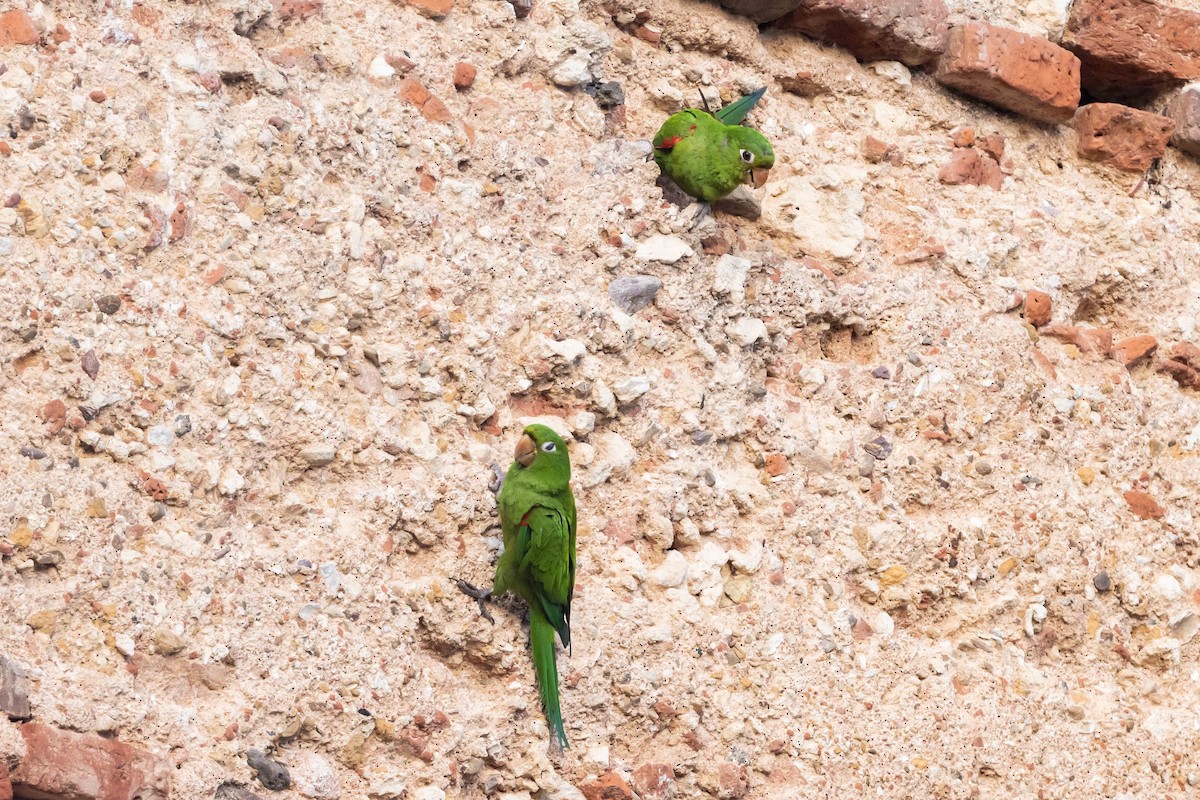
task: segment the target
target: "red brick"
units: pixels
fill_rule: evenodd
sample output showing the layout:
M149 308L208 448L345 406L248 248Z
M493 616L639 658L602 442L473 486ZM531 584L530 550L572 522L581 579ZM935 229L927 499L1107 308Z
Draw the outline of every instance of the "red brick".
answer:
M39 36L31 18L27 12L18 9L0 13L0 47L18 45L30 45L37 44Z
M431 96L429 92L419 80L410 77L403 80L400 85L399 90L399 94L400 98L420 108L428 101Z
M1200 354L1191 362L1181 357L1175 352L1181 345L1177 345L1172 350L1172 358L1160 361L1156 368L1158 372L1170 375L1182 388L1191 388L1200 389ZM1187 345L1195 350L1194 346Z
M27 723L20 728L27 748L26 757L10 777L16 794L21 797L73 800L164 800L169 797L171 768L167 761L146 751L92 734L84 734L56 729L39 723Z
M1117 96L1200 77L1200 14L1145 0L1075 0L1061 41L1081 59L1083 85L1092 94L1103 97Z
M1045 39L998 26L973 22L951 29L947 39L946 50L938 62L933 75L939 82L990 103L1043 122L1058 123L1069 120L1078 106L1080 96L1079 77L1079 60L1071 53Z
M1036 327L1040 327L1049 323L1052 313L1052 302L1049 295L1039 290L1031 290L1025 298L1023 314L1028 322Z
M974 148L956 148L952 153L950 159L939 172L939 180L943 183L951 185L967 184L981 186L988 186L999 191L1003 182L1003 175L997 162L990 158L983 157Z
M1002 161L1005 152L1006 142L1003 136L999 134L993 134L979 139L979 146L986 153L998 162Z
M1184 341L1176 344L1171 348L1170 354L1171 358L1194 368L1200 368L1200 348L1189 342Z
M628 784L619 774L610 771L602 775L597 779L580 787L586 800L632 800L632 794Z
M1154 336L1145 334L1129 337L1116 343L1113 347L1112 352L1114 358L1126 366L1130 366L1140 359L1153 353L1158 348L1158 343Z
M441 100L435 96L431 96L421 107L422 116L429 121L447 123L451 122L453 118L449 110Z
M454 85L457 90L462 91L471 88L477 76L477 70L472 64L460 61L455 65L453 81Z
M1078 138L1077 151L1081 157L1127 171L1142 172L1149 168L1155 160L1161 157L1174 130L1174 123L1170 118L1112 103L1092 103L1079 109L1074 122Z
M633 785L639 796L645 800L668 800L674 796L675 785L673 768L666 764L644 764L633 771L632 778Z
M1165 515L1165 511L1152 496L1145 492L1137 490L1131 490L1124 493L1124 498L1133 513L1144 519L1160 519Z
M433 18L440 18L445 16L450 13L454 4L454 0L408 0L409 4L422 15Z
M863 144L863 155L870 163L877 163L882 161L890 155L895 152L895 147L882 140L867 134Z
M796 9L776 23L778 27L797 30L815 38L842 46L862 61L895 60L917 67L938 58L944 48L947 32L947 9L943 0L802 0Z
M1181 150L1195 156L1200 157L1200 89L1190 88L1183 91L1170 102L1164 112L1175 124L1175 130L1170 140L1170 144Z

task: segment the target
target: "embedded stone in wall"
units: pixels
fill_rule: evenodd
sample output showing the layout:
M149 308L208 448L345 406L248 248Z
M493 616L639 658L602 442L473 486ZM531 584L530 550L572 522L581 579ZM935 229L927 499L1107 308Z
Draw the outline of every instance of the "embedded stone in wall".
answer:
M37 44L39 37L37 30L27 11L17 9L0 12L0 47Z
M1093 103L1080 108L1075 119L1075 126L1078 136L1077 151L1084 159L1100 162L1125 171L1141 172L1150 167L1154 160L1162 156L1175 126L1170 118L1112 103Z
M720 4L731 12L748 17L760 23L770 22L783 16L798 6L803 0L719 0Z
M1155 87L1159 87L1200 76L1200 13L1158 4L1149 0L1075 0L1061 42L1078 55L1082 63L1082 84L1088 91L1098 96L1120 96Z
M1175 124L1175 130L1170 140L1170 144L1181 150L1196 156L1200 156L1200 87L1188 87L1170 102L1164 112Z
M28 695L29 682L25 670L18 664L0 654L0 713L5 715L12 720L21 720L28 719L31 715L31 710Z
M1043 122L1058 123L1069 120L1078 106L1080 95L1079 73L1080 62L1073 54L1045 39L1007 28L974 22L951 29L947 39L946 50L937 63L934 76L939 82L985 101Z
M77 800L164 800L169 797L171 768L164 760L146 751L92 734L69 732L38 723L27 723L20 728L27 747L26 757L10 777L17 797L71 798Z
M895 60L913 66L922 65L938 57L943 50L947 33L947 10L943 0L885 0L879 3L868 0L801 0L797 8L776 23L780 28L797 30L815 38L842 46L862 61Z

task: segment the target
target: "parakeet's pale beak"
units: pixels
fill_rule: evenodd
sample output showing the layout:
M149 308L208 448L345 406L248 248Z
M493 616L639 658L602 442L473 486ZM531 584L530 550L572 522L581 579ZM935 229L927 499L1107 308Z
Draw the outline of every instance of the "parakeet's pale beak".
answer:
M515 456L515 460L523 466L529 466L533 461L537 452L536 444L532 438L527 434L523 434L516 445Z
M752 168L749 172L749 182L757 189L762 187L768 180L770 169L761 167L757 168Z

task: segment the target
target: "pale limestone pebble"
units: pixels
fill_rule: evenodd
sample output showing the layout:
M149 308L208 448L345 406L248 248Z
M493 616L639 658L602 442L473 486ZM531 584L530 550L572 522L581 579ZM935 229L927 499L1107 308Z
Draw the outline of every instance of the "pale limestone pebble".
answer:
M766 340L769 336L767 326L762 320L755 317L746 316L739 319L725 328L726 333L734 343L743 348L751 346L760 340Z
M302 750L287 753L287 766L292 779L292 785L298 793L313 800L338 800L342 792L341 780L337 770L325 757L313 751Z
M689 566L688 561L682 553L676 550L668 550L663 560L650 574L651 583L664 588L672 588L681 586L687 577Z
M613 582L629 590L636 590L640 584L647 579L647 570L640 556L632 548L621 546L605 562L605 573L611 578Z
M329 465L335 460L337 449L336 445L326 442L318 442L306 446L299 451L300 458L310 467L321 467Z
M702 595L702 602L706 605L715 605L720 596L722 587L721 572L722 568L728 561L728 554L720 545L710 540L704 542L700 549L690 557L687 578L687 588L692 595ZM717 591L716 595L710 594L714 587Z
M728 552L730 564L741 573L752 574L758 571L763 562L764 550L764 544L762 540L756 540L743 547L732 547Z
M635 255L639 260L659 262L667 264L674 264L684 258L694 255L694 251L684 240L676 236L671 236L656 234L639 243Z
M430 785L420 787L409 793L412 800L445 800L446 794L444 790L439 787Z
M217 487L220 493L227 496L233 496L240 492L246 485L245 479L232 463L227 463L220 471Z
M570 365L575 363L587 353L587 347L581 342L574 339L566 339L559 341L544 336L539 338L541 347L546 355L559 362Z
M649 377L644 375L638 375L626 378L616 382L613 387L613 393L620 402L624 404L632 402L651 390L651 383Z
M1171 575L1166 573L1162 573L1156 577L1153 583L1153 590L1163 599L1169 601L1178 600L1183 594L1183 588L1178 579Z
M621 476L630 470L636 459L636 450L622 437L612 431L592 434L591 443L596 449L596 459L592 466L580 478L583 488L590 488L606 482L615 476Z
M719 296L727 296L737 306L745 301L745 286L752 264L750 260L725 253L718 260L715 267L716 272L712 290L713 294Z
M644 515L640 530L644 538L660 551L664 551L671 547L674 541L674 525L667 515L659 513L649 512Z

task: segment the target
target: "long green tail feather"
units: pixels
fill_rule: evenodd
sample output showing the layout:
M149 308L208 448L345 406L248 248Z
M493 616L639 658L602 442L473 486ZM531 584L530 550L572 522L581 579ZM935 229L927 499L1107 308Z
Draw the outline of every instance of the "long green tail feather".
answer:
M714 114L714 118L727 125L737 125L741 123L766 92L766 86L757 90L722 108Z
M530 604L530 630L531 646L537 680L545 713L552 737L556 737L563 748L569 747L562 720L558 688L558 677L554 645L555 631L542 610L537 604Z

